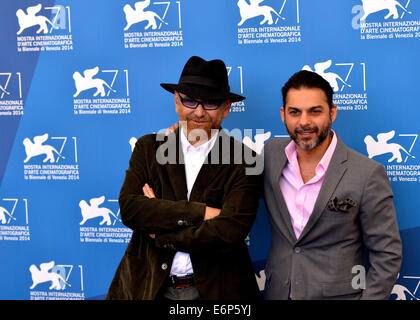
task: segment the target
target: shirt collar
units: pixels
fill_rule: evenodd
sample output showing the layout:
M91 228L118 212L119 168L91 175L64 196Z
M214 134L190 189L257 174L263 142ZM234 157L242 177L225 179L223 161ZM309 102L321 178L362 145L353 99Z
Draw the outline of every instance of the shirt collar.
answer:
M332 138L331 142L329 146L324 154L322 158L318 164L316 170L318 170L319 166L325 172L328 168L330 162L336 147L337 143L337 137L334 131L332 130L331 129Z
M337 143L337 137L334 131L331 129L332 140L330 144L319 163L317 165L315 169L316 173L325 173L331 160L333 154L335 150ZM291 142L287 145L285 149L285 153L289 163L293 166L295 170L300 171L297 159L297 149L296 144L292 139Z
M190 143L185 135L182 125L179 130L180 130L180 138L183 151L184 155L185 154L192 151L198 152L202 152L206 154L211 150L214 145L214 144L219 133L218 131L209 141L208 141L204 143L197 147L194 146Z

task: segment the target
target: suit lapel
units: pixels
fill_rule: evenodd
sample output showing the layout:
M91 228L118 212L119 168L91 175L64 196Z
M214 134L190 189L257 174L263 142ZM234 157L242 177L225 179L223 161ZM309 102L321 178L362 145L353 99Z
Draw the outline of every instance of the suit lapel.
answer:
M299 238L299 241L305 237L305 236L315 224L320 217L337 186L341 180L347 168L345 164L347 160L348 156L348 152L347 148L341 140L337 134L337 144L329 165L322 184L319 194L315 203L314 208L310 217Z
M172 163L165 164L167 171L169 180L173 190L176 199L181 200L187 200L187 186L186 181L184 160L183 153L181 148L179 136L180 132L178 128L177 130L169 136L167 141L168 145L168 150L171 152L176 149L176 160Z
M277 204L279 205L280 217L277 216L272 216L272 219L277 220L279 217L283 221L278 221L276 224L278 227L287 232L283 232L284 235L289 238L292 243L295 243L297 239L291 222L291 217L289 212L280 187L279 181L283 170L287 163L287 158L283 147L280 149L278 154L273 157L275 167L273 171L273 180L271 180L271 187L272 185ZM286 226L287 231L282 227Z

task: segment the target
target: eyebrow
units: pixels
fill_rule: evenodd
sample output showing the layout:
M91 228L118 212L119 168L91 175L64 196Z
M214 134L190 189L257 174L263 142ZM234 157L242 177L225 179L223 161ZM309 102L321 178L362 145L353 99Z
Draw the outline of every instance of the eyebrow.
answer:
M301 111L301 108L292 106L286 106L286 110L290 110L291 109ZM322 108L322 106L320 105L315 105L317 106L312 106L307 109L309 110L313 110L319 108L323 109Z

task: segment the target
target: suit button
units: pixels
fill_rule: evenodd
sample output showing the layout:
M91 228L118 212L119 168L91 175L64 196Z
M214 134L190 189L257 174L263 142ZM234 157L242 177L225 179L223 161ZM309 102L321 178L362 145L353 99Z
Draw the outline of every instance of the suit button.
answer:
M165 263L164 262L161 266L162 269L165 270L167 269L168 265Z
M289 285L290 282L289 279L286 279L284 282L285 285Z
M296 247L294 250L295 253L299 254L301 252L301 248L300 247Z
M181 220L179 220L178 223L179 226L181 226L185 223Z

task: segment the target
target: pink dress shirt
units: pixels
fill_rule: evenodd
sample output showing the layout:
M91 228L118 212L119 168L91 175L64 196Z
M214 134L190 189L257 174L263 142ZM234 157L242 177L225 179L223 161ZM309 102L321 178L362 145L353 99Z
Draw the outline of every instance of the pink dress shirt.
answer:
M279 182L279 184L289 212L296 237L298 239L311 215L317 198L319 193L329 164L337 144L337 138L335 133L331 130L333 137L331 142L324 155L316 167L315 171L315 175L312 179L305 183L303 182L297 158L297 151L295 142L291 141L285 149L288 162L282 172Z

